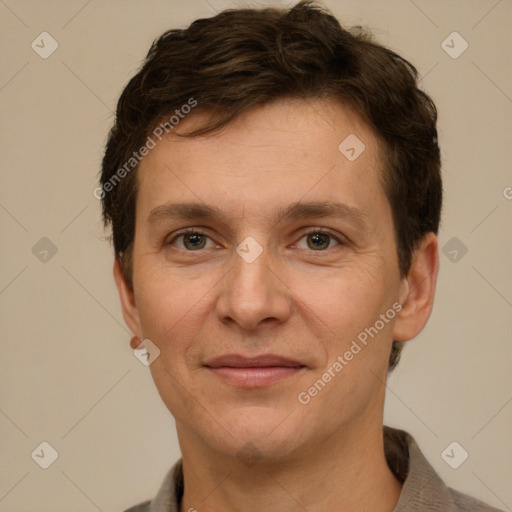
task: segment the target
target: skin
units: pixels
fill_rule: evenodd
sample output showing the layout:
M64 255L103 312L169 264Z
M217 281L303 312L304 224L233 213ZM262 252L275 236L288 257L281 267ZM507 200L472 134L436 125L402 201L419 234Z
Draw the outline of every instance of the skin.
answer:
M286 99L244 114L220 132L197 138L180 139L171 133L144 158L138 171L138 190L133 262L133 290L127 286L118 261L113 268L125 319L137 339L149 339L162 351L150 368L156 387L175 420L184 464L185 491L180 510L237 511L392 511L398 500L401 486L388 467L383 452L382 424L387 365L393 339L406 342L421 332L431 313L438 267L438 242L431 232L419 242L408 277L400 277L391 211L381 183L383 162L378 138L353 110L333 100ZM298 361L305 367L285 379L262 388L243 389L228 383L203 365L213 357L234 352L248 357L270 353ZM313 385L360 334L398 301L403 309L305 406L296 397ZM363 212L364 224L358 224L351 218L329 216L275 220L275 210L296 202L337 201ZM151 216L153 209L174 202L193 202L215 206L223 212L223 218L175 219L165 215ZM352 163L337 148L349 134L356 134L367 149ZM235 250L250 235L263 249L259 257L249 264ZM191 227L204 234L199 251L177 231ZM206 114L195 113L180 123L180 129L190 129L204 122ZM334 236L320 239L327 247L318 250L307 233L327 231Z

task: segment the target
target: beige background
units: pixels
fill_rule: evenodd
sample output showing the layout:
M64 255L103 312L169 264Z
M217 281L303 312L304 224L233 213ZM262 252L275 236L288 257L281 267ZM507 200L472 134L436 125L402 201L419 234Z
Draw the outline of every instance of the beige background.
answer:
M147 1L138 0L46 1L0 0L0 24L2 63L0 71L1 167L0 211L2 263L0 282L1 345L0 430L0 512L115 512L154 495L169 466L179 457L173 419L161 402L147 370L135 357L128 346L130 335L123 322L111 274L112 254L101 227L99 203L93 196L105 139L119 94L144 57L153 39L166 29L185 26L193 20L242 3L227 0ZM426 330L407 347L400 365L389 382L385 421L412 432L436 469L449 484L508 511L512 506L512 374L512 199L511 165L512 89L512 0L342 0L325 2L345 25L364 24L373 29L378 39L414 62L423 76L423 84L438 105L446 198L440 242L442 247L455 236L468 248L467 254L454 263L442 253L436 307ZM469 452L469 458L455 471L444 462L440 453L454 440ZM30 456L43 440L53 445L60 457L45 471ZM60 46L48 59L42 59L30 46L42 31L50 33ZM440 45L455 30L470 44L456 60L450 57ZM58 250L44 263L31 250L42 237L48 237Z

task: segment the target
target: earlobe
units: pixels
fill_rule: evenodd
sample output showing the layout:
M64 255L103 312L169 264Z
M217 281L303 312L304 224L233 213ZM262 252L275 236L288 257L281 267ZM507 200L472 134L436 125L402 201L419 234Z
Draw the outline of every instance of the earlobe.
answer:
M393 331L393 340L401 342L409 341L420 333L426 324L432 311L439 265L438 245L437 236L431 232L423 237L413 255L411 266L406 279L403 284L401 300L402 309L397 316Z
M127 284L119 258L115 258L113 272L114 277L118 291L122 309L123 316L126 323L132 332L138 337L142 339L142 337L139 314L135 299L135 295L133 289Z

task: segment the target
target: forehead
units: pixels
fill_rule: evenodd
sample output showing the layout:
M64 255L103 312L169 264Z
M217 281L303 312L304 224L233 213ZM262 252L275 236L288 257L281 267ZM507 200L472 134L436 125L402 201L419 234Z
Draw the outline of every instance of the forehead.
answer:
M203 203L224 209L240 220L251 215L261 220L266 217L275 219L276 210L283 209L293 203L326 201L342 203L361 212L369 218L387 215L389 208L381 184L381 177L383 165L379 140L367 124L350 108L332 100L314 100L286 99L246 112L219 132L190 138L169 134L151 150L141 163L138 172L138 211L146 220L154 209L173 201ZM188 131L201 126L208 118L208 114L198 112L181 121L179 129Z

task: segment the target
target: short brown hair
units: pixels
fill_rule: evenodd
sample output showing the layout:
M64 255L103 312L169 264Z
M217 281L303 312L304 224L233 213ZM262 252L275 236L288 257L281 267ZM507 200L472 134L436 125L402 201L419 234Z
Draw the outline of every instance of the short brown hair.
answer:
M109 134L102 165L101 181L103 216L106 225L111 224L116 257L121 259L127 282L131 285L131 252L135 234L136 176L137 161L133 161L133 173L125 164L174 110L194 100L198 106L194 110L213 113L208 124L182 136L197 136L218 130L244 112L285 97L338 99L351 106L369 124L384 143L383 187L392 209L399 269L402 276L407 276L417 244L427 232L438 232L442 200L441 166L436 127L437 111L430 97L418 87L418 73L413 65L392 51L374 42L369 34L359 27L345 30L331 13L309 1L302 1L290 9L271 8L226 10L211 18L195 20L187 29L169 30L154 42L140 70L127 84L118 101L115 123ZM402 344L394 341L388 368L392 370L399 360ZM173 127L166 121L167 131Z

